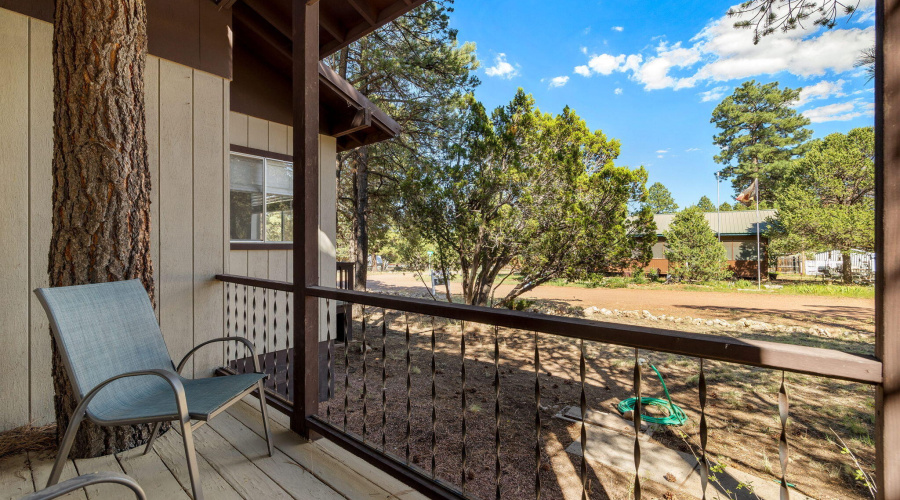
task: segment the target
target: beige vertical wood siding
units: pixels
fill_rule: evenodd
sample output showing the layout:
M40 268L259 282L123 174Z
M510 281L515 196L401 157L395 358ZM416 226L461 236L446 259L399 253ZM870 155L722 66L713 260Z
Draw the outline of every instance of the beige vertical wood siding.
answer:
M151 248L155 269L159 317L169 350L176 361L195 343L224 335L223 287L211 277L226 270L234 256L228 253L228 159L230 128L228 80L150 56L145 73L148 151L151 173ZM30 291L46 284L51 223L52 153L52 25L0 8L0 180L0 294L0 396L0 431L30 422L41 424L53 421L53 393L50 375L50 336L45 315ZM200 354L191 368L196 376L206 375L223 362L223 348L212 345ZM268 146L268 124L263 123ZM261 133L258 123L253 133Z
M337 172L336 139L319 135L320 177L319 195L320 199L319 265L320 283L324 286L336 286L336 255L335 251L336 231L336 178ZM230 116L230 138L231 144L282 154L292 154L292 127L231 111ZM293 252L286 250L230 250L230 273L282 281L293 281ZM281 325L276 326L269 324L267 334L267 348L279 350L286 346L286 332ZM261 343L262 319L258 316L256 323L248 317L248 335L252 338L254 325L257 330L257 338ZM325 340L326 313L324 299L320 304L321 340ZM274 317L274 294L270 292L266 297L269 317ZM243 332L243 317L237 317L238 331ZM332 323L336 314L336 307L330 304ZM279 311L283 311L283 297L278 303ZM238 299L242 305L243 297L240 289ZM229 194L226 188L225 199L228 204ZM263 300L259 295L257 301Z

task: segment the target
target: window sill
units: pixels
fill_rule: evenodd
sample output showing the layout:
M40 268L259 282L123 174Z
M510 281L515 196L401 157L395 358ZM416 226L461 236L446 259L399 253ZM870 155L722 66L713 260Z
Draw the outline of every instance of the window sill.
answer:
M293 242L267 242L245 241L231 241L230 246L230 250L244 250L251 251L274 250L293 250L294 246Z

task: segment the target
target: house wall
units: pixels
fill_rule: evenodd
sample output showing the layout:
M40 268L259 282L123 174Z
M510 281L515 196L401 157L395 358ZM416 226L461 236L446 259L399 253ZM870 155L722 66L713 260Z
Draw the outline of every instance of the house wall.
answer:
M224 328L223 286L211 278L229 266L227 189L229 185L227 162L229 147L229 80L152 56L148 58L145 75L147 129L152 186L151 246L156 278L157 311L170 353L177 361L192 345L222 335ZM0 210L0 342L0 402L0 431L26 423L43 424L53 421L53 392L50 374L50 338L47 320L31 290L47 285L48 252L51 233L52 145L52 25L0 8ZM223 348L203 349L185 374L204 375L223 362Z
M722 236L722 244L726 250L726 258L729 269L739 278L756 278L757 274L756 247L756 235L746 236ZM653 257L645 269L646 272L658 271L662 275L668 274L669 268L669 262L665 257L665 238L659 237L657 243L652 247ZM762 261L762 271L765 277L768 271L767 260L765 256L767 241L764 237L762 241L763 252Z
M323 286L336 287L336 179L337 164L336 141L333 137L319 135L319 207L320 215L319 248L319 283ZM247 147L279 154L293 155L293 127L231 111L230 116L230 144ZM229 250L229 272L233 274L283 281L293 281L293 250ZM270 340L270 349L279 350L286 348L286 334L278 329ZM320 341L326 340L326 312L324 298L320 302ZM335 304L330 302L331 318L336 318ZM268 303L273 303L275 292L270 292ZM228 200L227 188L224 199Z

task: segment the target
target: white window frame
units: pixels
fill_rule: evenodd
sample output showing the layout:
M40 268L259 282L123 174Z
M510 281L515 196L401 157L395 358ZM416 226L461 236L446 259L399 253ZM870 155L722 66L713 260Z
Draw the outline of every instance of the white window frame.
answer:
M279 243L292 244L294 241L271 241L267 240L267 232L268 182L268 161L273 160L293 166L293 162L289 162L284 160L234 151L230 151L229 160L229 172L231 167L231 156L241 156L247 158L258 159L263 161L263 190L262 194L263 204L262 219L263 223L262 236L262 240L235 240L231 238L231 228L229 220L229 241L235 243ZM229 205L230 203L231 183L229 180ZM292 199L295 195L292 191L291 195Z

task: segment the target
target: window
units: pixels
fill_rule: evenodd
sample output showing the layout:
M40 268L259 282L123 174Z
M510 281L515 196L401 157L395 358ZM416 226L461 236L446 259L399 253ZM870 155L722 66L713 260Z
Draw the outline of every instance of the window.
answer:
M291 162L240 153L231 153L230 164L230 208L231 212L230 235L232 241L252 241L285 242L293 241L293 167Z

